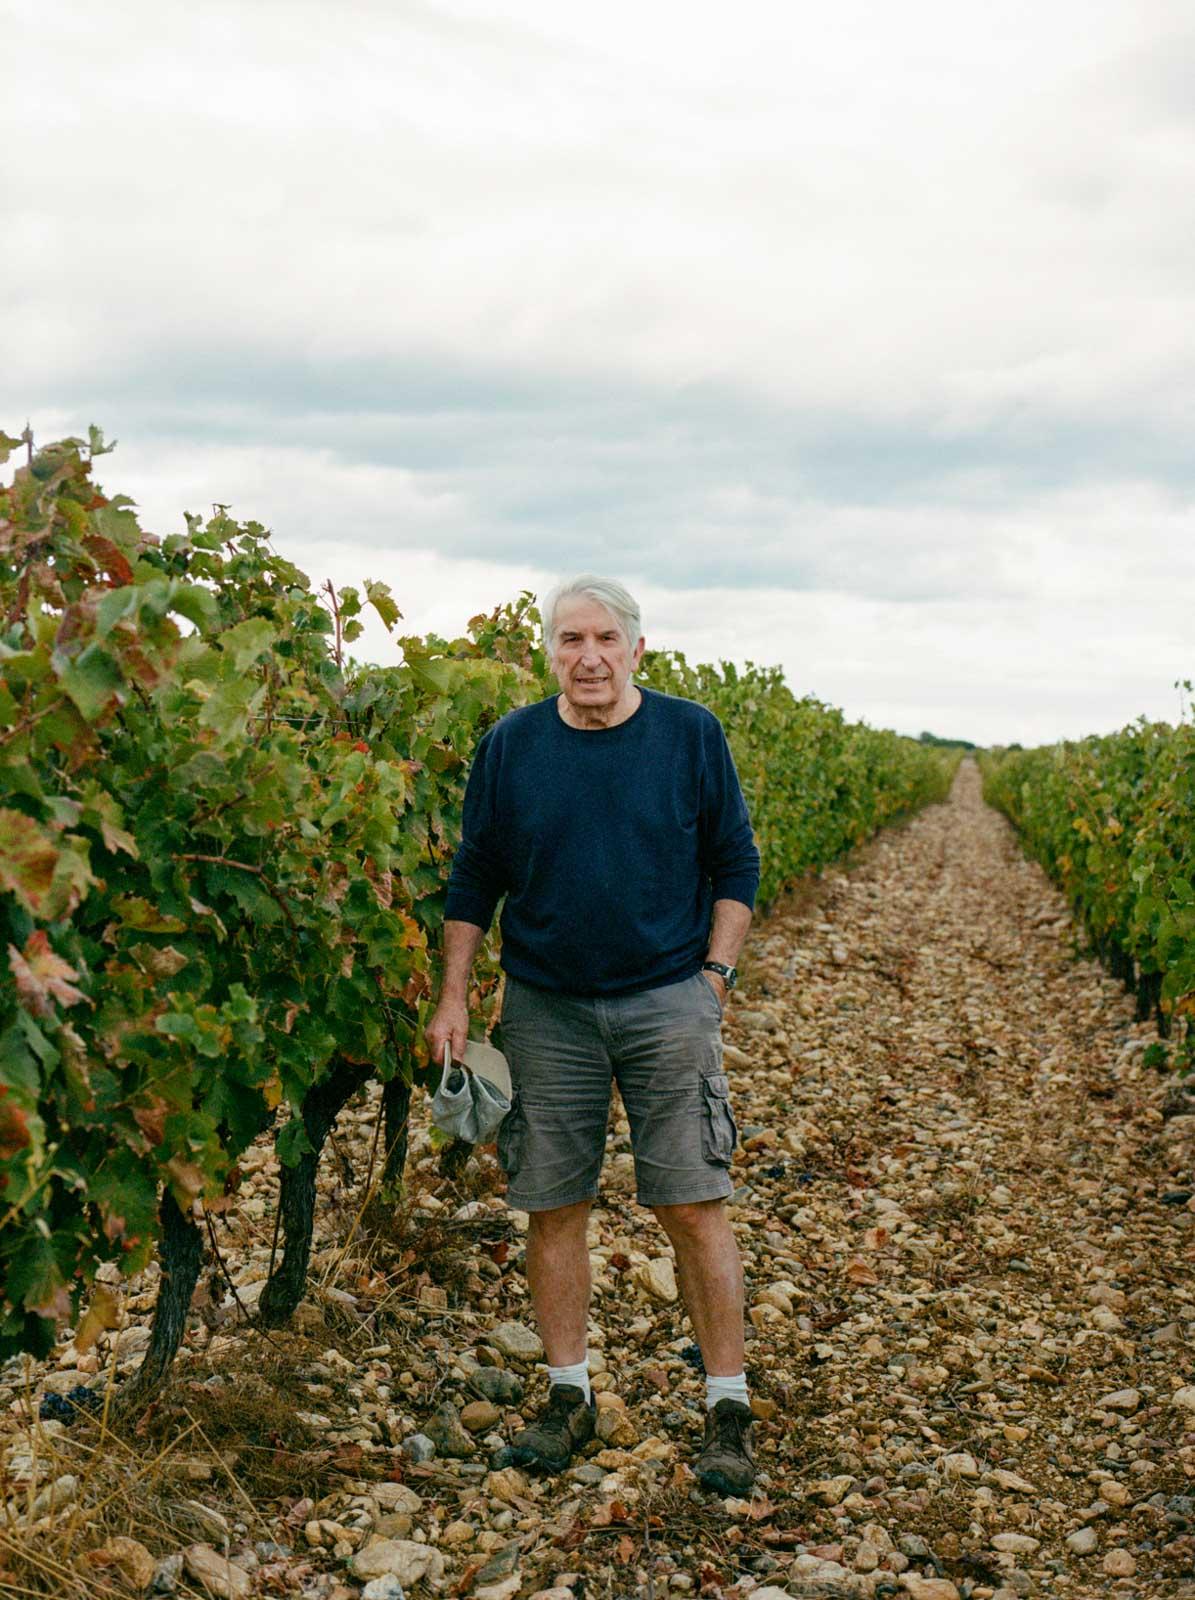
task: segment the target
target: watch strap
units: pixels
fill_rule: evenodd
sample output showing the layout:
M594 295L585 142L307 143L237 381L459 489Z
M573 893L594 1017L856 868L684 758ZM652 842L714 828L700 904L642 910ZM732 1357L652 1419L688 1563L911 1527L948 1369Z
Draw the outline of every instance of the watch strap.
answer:
M712 960L703 961L701 970L715 972L723 978L727 985L728 989L733 989L737 980L737 968Z

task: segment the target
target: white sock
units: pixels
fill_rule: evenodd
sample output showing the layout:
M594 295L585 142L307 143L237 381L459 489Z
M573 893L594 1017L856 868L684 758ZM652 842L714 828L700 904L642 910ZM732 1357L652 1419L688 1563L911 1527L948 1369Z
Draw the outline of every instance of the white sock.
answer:
M588 1351L582 1360L575 1364L558 1367L548 1366L549 1383L553 1386L563 1384L571 1385L582 1389L587 1403L591 1400L591 1389L588 1365Z
M744 1405L749 1405L749 1400L745 1372L732 1375L706 1375L706 1407L711 1410L721 1399L732 1399Z

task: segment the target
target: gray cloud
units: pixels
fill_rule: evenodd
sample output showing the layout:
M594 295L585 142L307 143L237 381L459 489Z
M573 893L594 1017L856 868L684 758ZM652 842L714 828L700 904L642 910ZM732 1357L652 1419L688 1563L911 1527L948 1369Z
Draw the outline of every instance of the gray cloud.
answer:
M604 561L677 586L828 588L911 603L963 594L1016 595L1026 579L993 529L1030 523L1035 509L1103 492L1122 503L1128 486L1163 483L1180 517L1195 491L1190 460L1148 425L1041 427L1030 442L1019 423L967 433L804 411L706 385L674 389L525 374L463 364L283 362L248 351L179 351L115 375L93 374L83 410L148 453L161 449L268 450L299 456L318 452L330 488L317 514L335 514L338 478L373 489L353 496L353 528L363 542L550 566L599 550ZM323 533L307 491L287 502L285 476L271 487L271 505L241 507L306 540ZM397 517L387 494L388 475L399 475L412 492ZM233 486L216 482L205 498L227 499ZM1043 538L1059 538L1046 517Z
M125 440L104 478L134 491L157 523L219 498L266 520L317 562L346 549L425 574L429 596L451 567L478 580L601 564L634 576L692 651L745 655L764 600L770 649L866 714L917 724L939 714L943 673L985 717L998 654L1040 675L1025 700L1035 716L1048 693L1064 720L1121 700L1089 660L1135 659L1168 674L1187 634L1175 597L1195 576L1189 419L1195 403L1195 100L1190 93L1190 14L1177 0L1065 0L991 8L924 0L890 10L851 0L817 17L758 0L726 14L614 0L590 10L516 0L498 18L430 0L350 0L333 11L310 0L178 9L136 0L113 13L47 0L16 37L0 124L8 152L0 425L79 429L94 419ZM825 614L835 621L814 659L791 653ZM983 628L958 624L955 610L983 603ZM925 656L892 664L919 637ZM1016 701L1018 666L998 687Z

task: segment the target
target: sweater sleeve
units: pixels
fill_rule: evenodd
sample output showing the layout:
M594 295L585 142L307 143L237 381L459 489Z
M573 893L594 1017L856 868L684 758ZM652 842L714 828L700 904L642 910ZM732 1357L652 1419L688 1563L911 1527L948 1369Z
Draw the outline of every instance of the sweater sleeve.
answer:
M479 743L467 783L462 816L462 838L454 858L445 905L445 920L460 920L488 930L499 900L507 888L494 824L494 753L491 729Z
M760 879L760 856L755 842L747 808L726 736L719 722L710 714L711 725L705 739L705 761L703 777L701 836L702 863L711 880L714 900L733 898L753 909Z

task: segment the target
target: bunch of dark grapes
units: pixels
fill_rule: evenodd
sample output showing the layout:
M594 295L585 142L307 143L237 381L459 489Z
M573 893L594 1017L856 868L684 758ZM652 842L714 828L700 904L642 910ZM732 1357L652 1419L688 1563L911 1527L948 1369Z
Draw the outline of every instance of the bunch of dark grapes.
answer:
M91 1414L98 1411L102 1404L102 1393L83 1386L77 1386L64 1395L49 1394L44 1397L39 1408L39 1419L58 1421L68 1425L75 1421L80 1414Z

